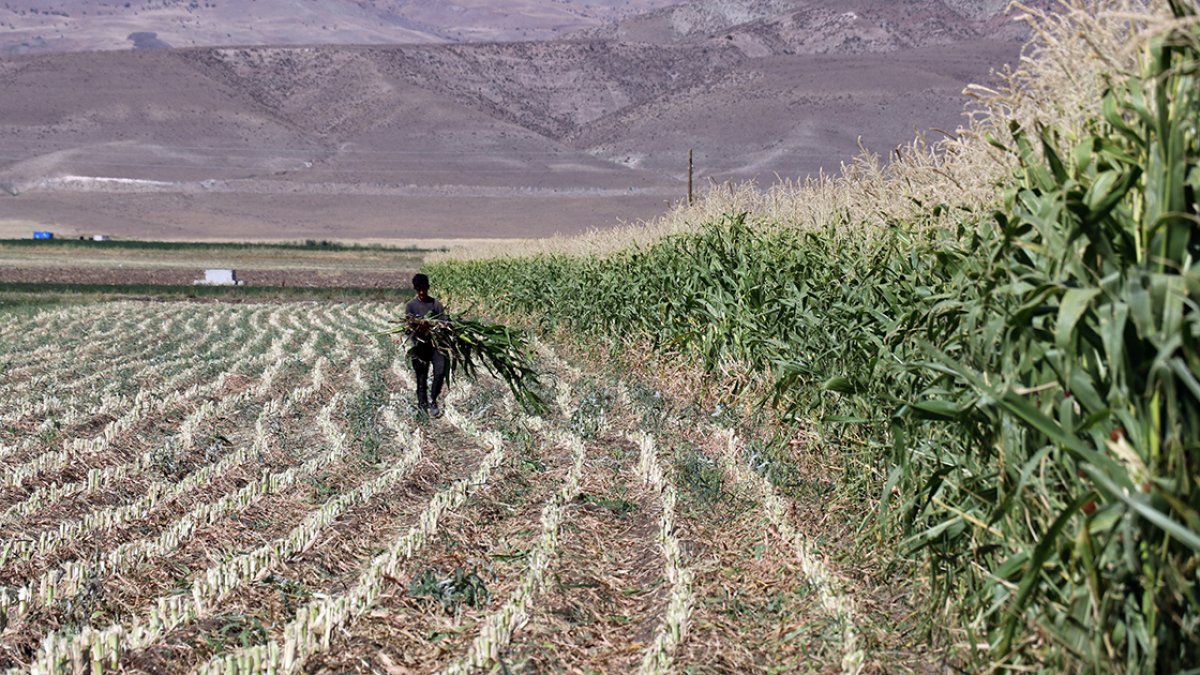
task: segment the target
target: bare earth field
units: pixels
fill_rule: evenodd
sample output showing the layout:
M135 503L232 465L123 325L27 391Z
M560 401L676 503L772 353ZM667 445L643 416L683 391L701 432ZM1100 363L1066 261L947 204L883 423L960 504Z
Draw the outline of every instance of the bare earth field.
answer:
M65 266L56 267L39 265L35 267L6 266L0 269L0 283L46 284L129 285L152 285L187 286L203 275L202 271L172 268L128 268ZM237 277L248 285L290 288L406 288L415 269L405 270L392 273L333 270L308 271L295 269L268 270L239 268Z
M219 246L199 248L143 249L101 243L59 244L47 246L14 245L0 242L0 284L72 284L126 286L168 285L187 286L204 277L204 270L211 268L232 268L246 285L292 288L408 288L412 275L419 269L426 252L371 248L323 250L260 246L233 248Z

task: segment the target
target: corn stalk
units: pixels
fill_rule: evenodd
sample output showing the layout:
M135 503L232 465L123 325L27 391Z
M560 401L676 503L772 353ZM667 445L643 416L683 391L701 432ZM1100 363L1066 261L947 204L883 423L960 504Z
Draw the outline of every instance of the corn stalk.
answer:
M434 317L416 318L408 317L384 333L411 336L417 335L430 342L435 349L446 355L448 363L447 372L448 382L460 375L475 379L479 365L505 383L516 400L526 410L534 414L546 411L546 404L538 391L538 373L527 354L529 350L528 339L524 332L501 325L458 317L448 320L440 320Z
M682 549L675 528L677 492L673 484L668 478L658 457L657 445L652 436L642 433L628 439L639 447L638 473L647 487L657 494L661 507L659 527L659 543L664 559L663 572L670 586L666 609L652 643L644 650L639 673L654 675L673 672L674 653L686 635L692 605L694 601L691 587L692 573L685 563Z

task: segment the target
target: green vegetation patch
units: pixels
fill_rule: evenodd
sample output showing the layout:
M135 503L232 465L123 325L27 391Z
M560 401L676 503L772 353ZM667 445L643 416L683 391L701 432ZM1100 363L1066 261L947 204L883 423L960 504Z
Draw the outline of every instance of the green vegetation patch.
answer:
M781 416L817 428L822 452L842 455L844 475L832 477L841 493L859 500L873 539L895 542L898 559L921 563L928 571L929 624L953 621L965 643L987 646L955 655L971 668L1002 667L1099 672L1176 672L1200 664L1200 485L1200 55L1200 30L1186 20L1161 33L1146 51L1142 72L1113 78L1099 117L1070 139L1048 124L1012 125L1012 144L994 142L1018 169L999 189L998 212L981 212L946 203L921 204L935 221L957 213L954 227L933 229L920 222L859 222L842 212L830 212L823 230L784 229L739 212L689 232L603 256L555 255L436 263L427 269L458 299L478 299L505 313L531 312L543 329L563 328L613 344L644 343L712 374L727 375L734 394L751 372L775 381L774 406ZM681 452L674 466L682 498L699 504L721 500L720 474L695 453ZM793 480L764 452L763 474L782 487ZM1195 17L1193 6L1172 2L1177 17Z
M479 574L477 569L456 568L452 573L444 574L432 569L426 569L414 577L407 592L411 597L424 599L438 604L447 612L456 613L464 606L475 608L486 605L491 596L485 580Z

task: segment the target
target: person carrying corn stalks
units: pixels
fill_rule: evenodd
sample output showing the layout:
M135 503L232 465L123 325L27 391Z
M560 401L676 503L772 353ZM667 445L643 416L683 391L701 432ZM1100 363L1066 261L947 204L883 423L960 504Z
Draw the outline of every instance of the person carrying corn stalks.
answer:
M449 318L441 302L429 295L430 281L426 274L416 274L411 281L417 296L406 304L406 319L410 326L409 338L410 342L409 352L416 379L416 395L420 412L438 419L442 414L437 401L446 378L447 364L447 354L435 346L433 338L434 322L448 322ZM432 385L428 382L432 365Z

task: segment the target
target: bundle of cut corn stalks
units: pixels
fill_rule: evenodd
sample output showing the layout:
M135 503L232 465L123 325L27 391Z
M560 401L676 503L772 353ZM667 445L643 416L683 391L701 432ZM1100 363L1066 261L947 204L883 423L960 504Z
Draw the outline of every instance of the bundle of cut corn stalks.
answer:
M419 343L431 343L434 349L446 355L448 382L461 375L474 379L480 365L505 383L523 408L533 414L547 411L547 403L540 393L539 373L531 361L529 341L524 331L505 326L456 316L447 320L430 315L425 317L406 317L396 322L397 326L383 332L387 334L399 334L411 337L410 353L417 348Z

